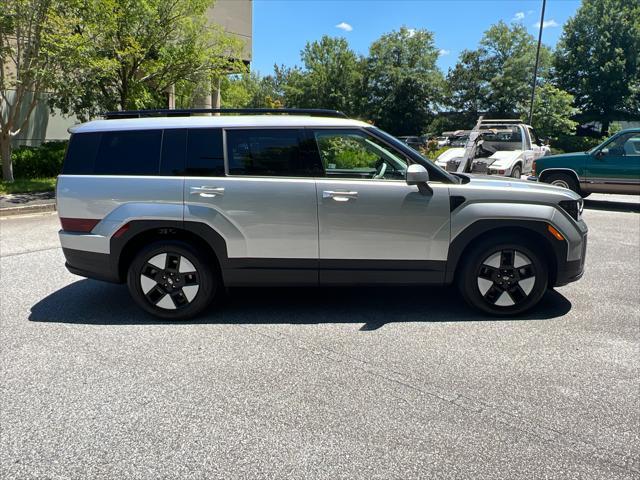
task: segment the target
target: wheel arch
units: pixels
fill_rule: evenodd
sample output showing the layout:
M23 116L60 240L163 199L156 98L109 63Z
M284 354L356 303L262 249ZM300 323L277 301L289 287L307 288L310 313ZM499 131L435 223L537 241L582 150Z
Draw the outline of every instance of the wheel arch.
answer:
M568 175L573 178L574 178L577 184L580 185L580 180L577 173L573 169L567 168L547 168L538 174L538 178L540 182L545 182L545 178L552 174L560 173Z
M163 240L180 240L190 244L210 257L215 263L218 272L222 273L227 257L226 243L222 237L209 226L198 222L165 221L151 220L130 221L124 234L120 237L112 236L110 244L111 254L118 277L122 282L126 278L128 267L138 251L151 242Z
M450 245L445 276L445 283L452 283L458 274L466 256L478 242L490 237L497 236L516 235L528 240L532 240L542 251L543 258L547 261L549 273L549 285L554 285L558 277L558 271L567 253L567 244L550 238L547 228L548 224L544 221L530 220L479 220L466 228L452 241Z

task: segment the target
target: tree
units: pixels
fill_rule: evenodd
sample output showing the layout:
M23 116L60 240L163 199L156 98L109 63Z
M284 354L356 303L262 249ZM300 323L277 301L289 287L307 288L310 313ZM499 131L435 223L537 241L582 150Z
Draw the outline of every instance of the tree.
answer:
M521 24L508 25L501 21L491 27L484 33L478 49L470 51L463 51L456 66L450 70L447 77L451 93L449 103L450 107L467 111L485 111L497 116L510 116L516 114L520 106L530 98L531 86L535 61L536 41ZM551 63L551 54L548 48L543 45L540 52L540 62L538 75L540 84L548 77Z
M570 94L548 83L547 83L536 89L535 93L532 125L540 136L548 138L552 137L556 138L562 135L574 134L577 123L570 118L578 114L578 109L573 106L574 97ZM520 105L520 115L523 121L527 121L529 112L529 102Z
M252 72L226 78L222 81L222 106L228 108L282 108L282 103L281 94L278 89L274 76L260 77L257 73Z
M212 80L228 72L243 68L240 60L241 42L223 33L221 29L208 24L205 12L212 5L212 0L99 0L85 3L81 11L82 23L78 28L83 38L91 41L93 46L89 59L68 79L76 94L61 96L53 103L65 112L71 111L83 118L111 110L151 108L166 104L165 96L168 89L175 85L177 97L189 98L197 93L197 86L204 84L209 91Z
M598 120L602 122L603 133L608 131L609 123L617 116L633 115L637 117L640 111L640 2L636 0L584 0L576 15L566 23L555 54L554 60L559 86L574 95L576 104L585 114L585 120Z
M432 33L426 30L414 30L403 27L398 31L394 31L381 37L371 45L365 67L364 88L364 112L376 125L395 134L412 134L422 131L427 122L432 116L435 108L442 98L444 78L436 64L438 53Z
M321 40L307 43L301 54L303 68L294 68L290 69L280 68L276 75L282 79L285 100L287 107L324 108L340 110L351 115L356 114L358 109L358 97L357 93L361 78L360 62L356 54L350 49L347 41L343 38L334 38L324 35Z
M64 82L66 72L83 59L88 46L76 31L77 20L73 14L74 1L70 0L14 0L4 3L0 12L0 58L2 65L0 72L0 147L3 179L10 182L14 180L11 156L11 139L27 126L32 113L45 92L55 96Z

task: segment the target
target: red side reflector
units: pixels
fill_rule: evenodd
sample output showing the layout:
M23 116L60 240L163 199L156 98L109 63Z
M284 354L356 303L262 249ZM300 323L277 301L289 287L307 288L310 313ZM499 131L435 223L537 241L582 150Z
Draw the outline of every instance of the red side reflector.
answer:
M121 227L114 233L113 237L116 238L120 238L125 233L129 230L130 226L129 222Z
M77 232L86 233L91 232L96 225L100 222L100 219L90 219L68 218L60 218L61 226L64 231L73 232Z

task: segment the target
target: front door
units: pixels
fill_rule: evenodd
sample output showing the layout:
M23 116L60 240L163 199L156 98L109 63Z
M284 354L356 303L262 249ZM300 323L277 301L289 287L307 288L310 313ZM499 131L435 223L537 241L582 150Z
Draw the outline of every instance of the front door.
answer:
M588 156L586 172L589 191L609 193L640 193L640 132L631 132L614 137L593 154Z
M417 186L408 186L405 181L407 162L404 155L362 129L317 129L310 132L317 146L325 173L324 178L317 178L320 273L320 283L328 284L423 283L437 283L443 280L450 235L450 218L448 186L431 182L432 193L426 195L419 192Z
M185 221L203 222L212 227L224 240L228 256L224 269L225 285L287 284L318 285L318 237L316 188L313 176L318 173L307 161L304 144L304 130L300 129L227 129L223 132L215 129L190 129L187 150L187 176L185 180ZM226 146L226 157L222 153L223 142Z

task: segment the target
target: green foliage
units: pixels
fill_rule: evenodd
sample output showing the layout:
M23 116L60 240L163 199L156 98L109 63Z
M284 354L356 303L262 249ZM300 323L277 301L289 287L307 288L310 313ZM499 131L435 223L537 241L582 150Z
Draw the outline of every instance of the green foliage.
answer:
M92 0L80 4L74 11L81 20L78 30L82 40L86 46L84 55L72 71L67 72L67 87L61 95L54 97L54 105L62 109L63 113L73 112L83 118L109 110L151 108L166 105L165 92L174 84L177 97L190 99L198 94L198 85L209 91L212 80L230 70L244 68L239 60L229 60L240 56L242 42L224 33L221 29L208 24L205 12L212 5L212 0Z
M375 154L364 149L356 139L352 138L335 136L337 137L322 137L318 138L318 147L325 163L335 165L335 169L349 169L370 167L374 166L378 158Z
M59 175L61 171L67 143L66 141L45 142L39 147L33 147L23 146L13 151L12 156L14 168L14 173L17 178L26 178L53 177Z
M622 113L638 116L640 112L640 2L636 0L584 0L576 15L565 24L563 33L556 50L554 60L559 86L574 95L576 106L585 113L584 120L598 120L603 122L603 132L607 132L609 122Z
M579 111L573 105L574 99L572 95L550 84L545 84L536 89L534 101L534 108L533 112L532 125L541 137L546 138L557 137L561 135L568 135L574 133L577 122L570 119ZM520 105L520 113L521 117L524 121L528 121L529 109L529 102Z
M362 77L360 61L355 53L350 48L345 38L333 38L325 35L321 40L307 43L301 54L303 68L276 68L276 76L282 85L286 105L290 107L315 108L324 108L340 110L350 115L355 115L358 111L358 95Z
M225 108L281 108L283 105L283 99L273 76L260 77L257 73L253 72L239 75L230 76L223 79L221 88L222 106Z
M477 116L473 114L468 114L446 115L440 114L433 119L425 128L425 132L430 134L439 135L446 131L465 130L469 130L473 128L477 122Z
M414 30L403 27L398 31L394 31L381 37L372 44L365 62L363 90L363 114L381 128L397 135L410 135L421 131L432 116L435 108L443 98L444 79L436 64L438 50L435 45L433 33L426 30Z
M57 177L47 177L45 178L28 178L30 179L17 178L12 182L8 182L0 180L0 195L9 194L42 192L54 191Z
M448 146L444 146L444 147L437 148L429 150L428 148L426 151L421 152L425 157L433 161L434 161L443 153L452 147Z
M551 145L552 150L564 152L585 152L605 141L605 137L601 138L585 137L572 135L563 135L551 139Z
M447 77L450 106L455 110L473 112L477 117L477 112L484 111L497 116L510 116L516 113L530 98L537 41L521 24L508 25L500 21L485 32L478 49L462 51L458 62L454 68L449 70ZM543 45L541 49L538 76L543 79L548 77L551 64L551 54L548 48Z

